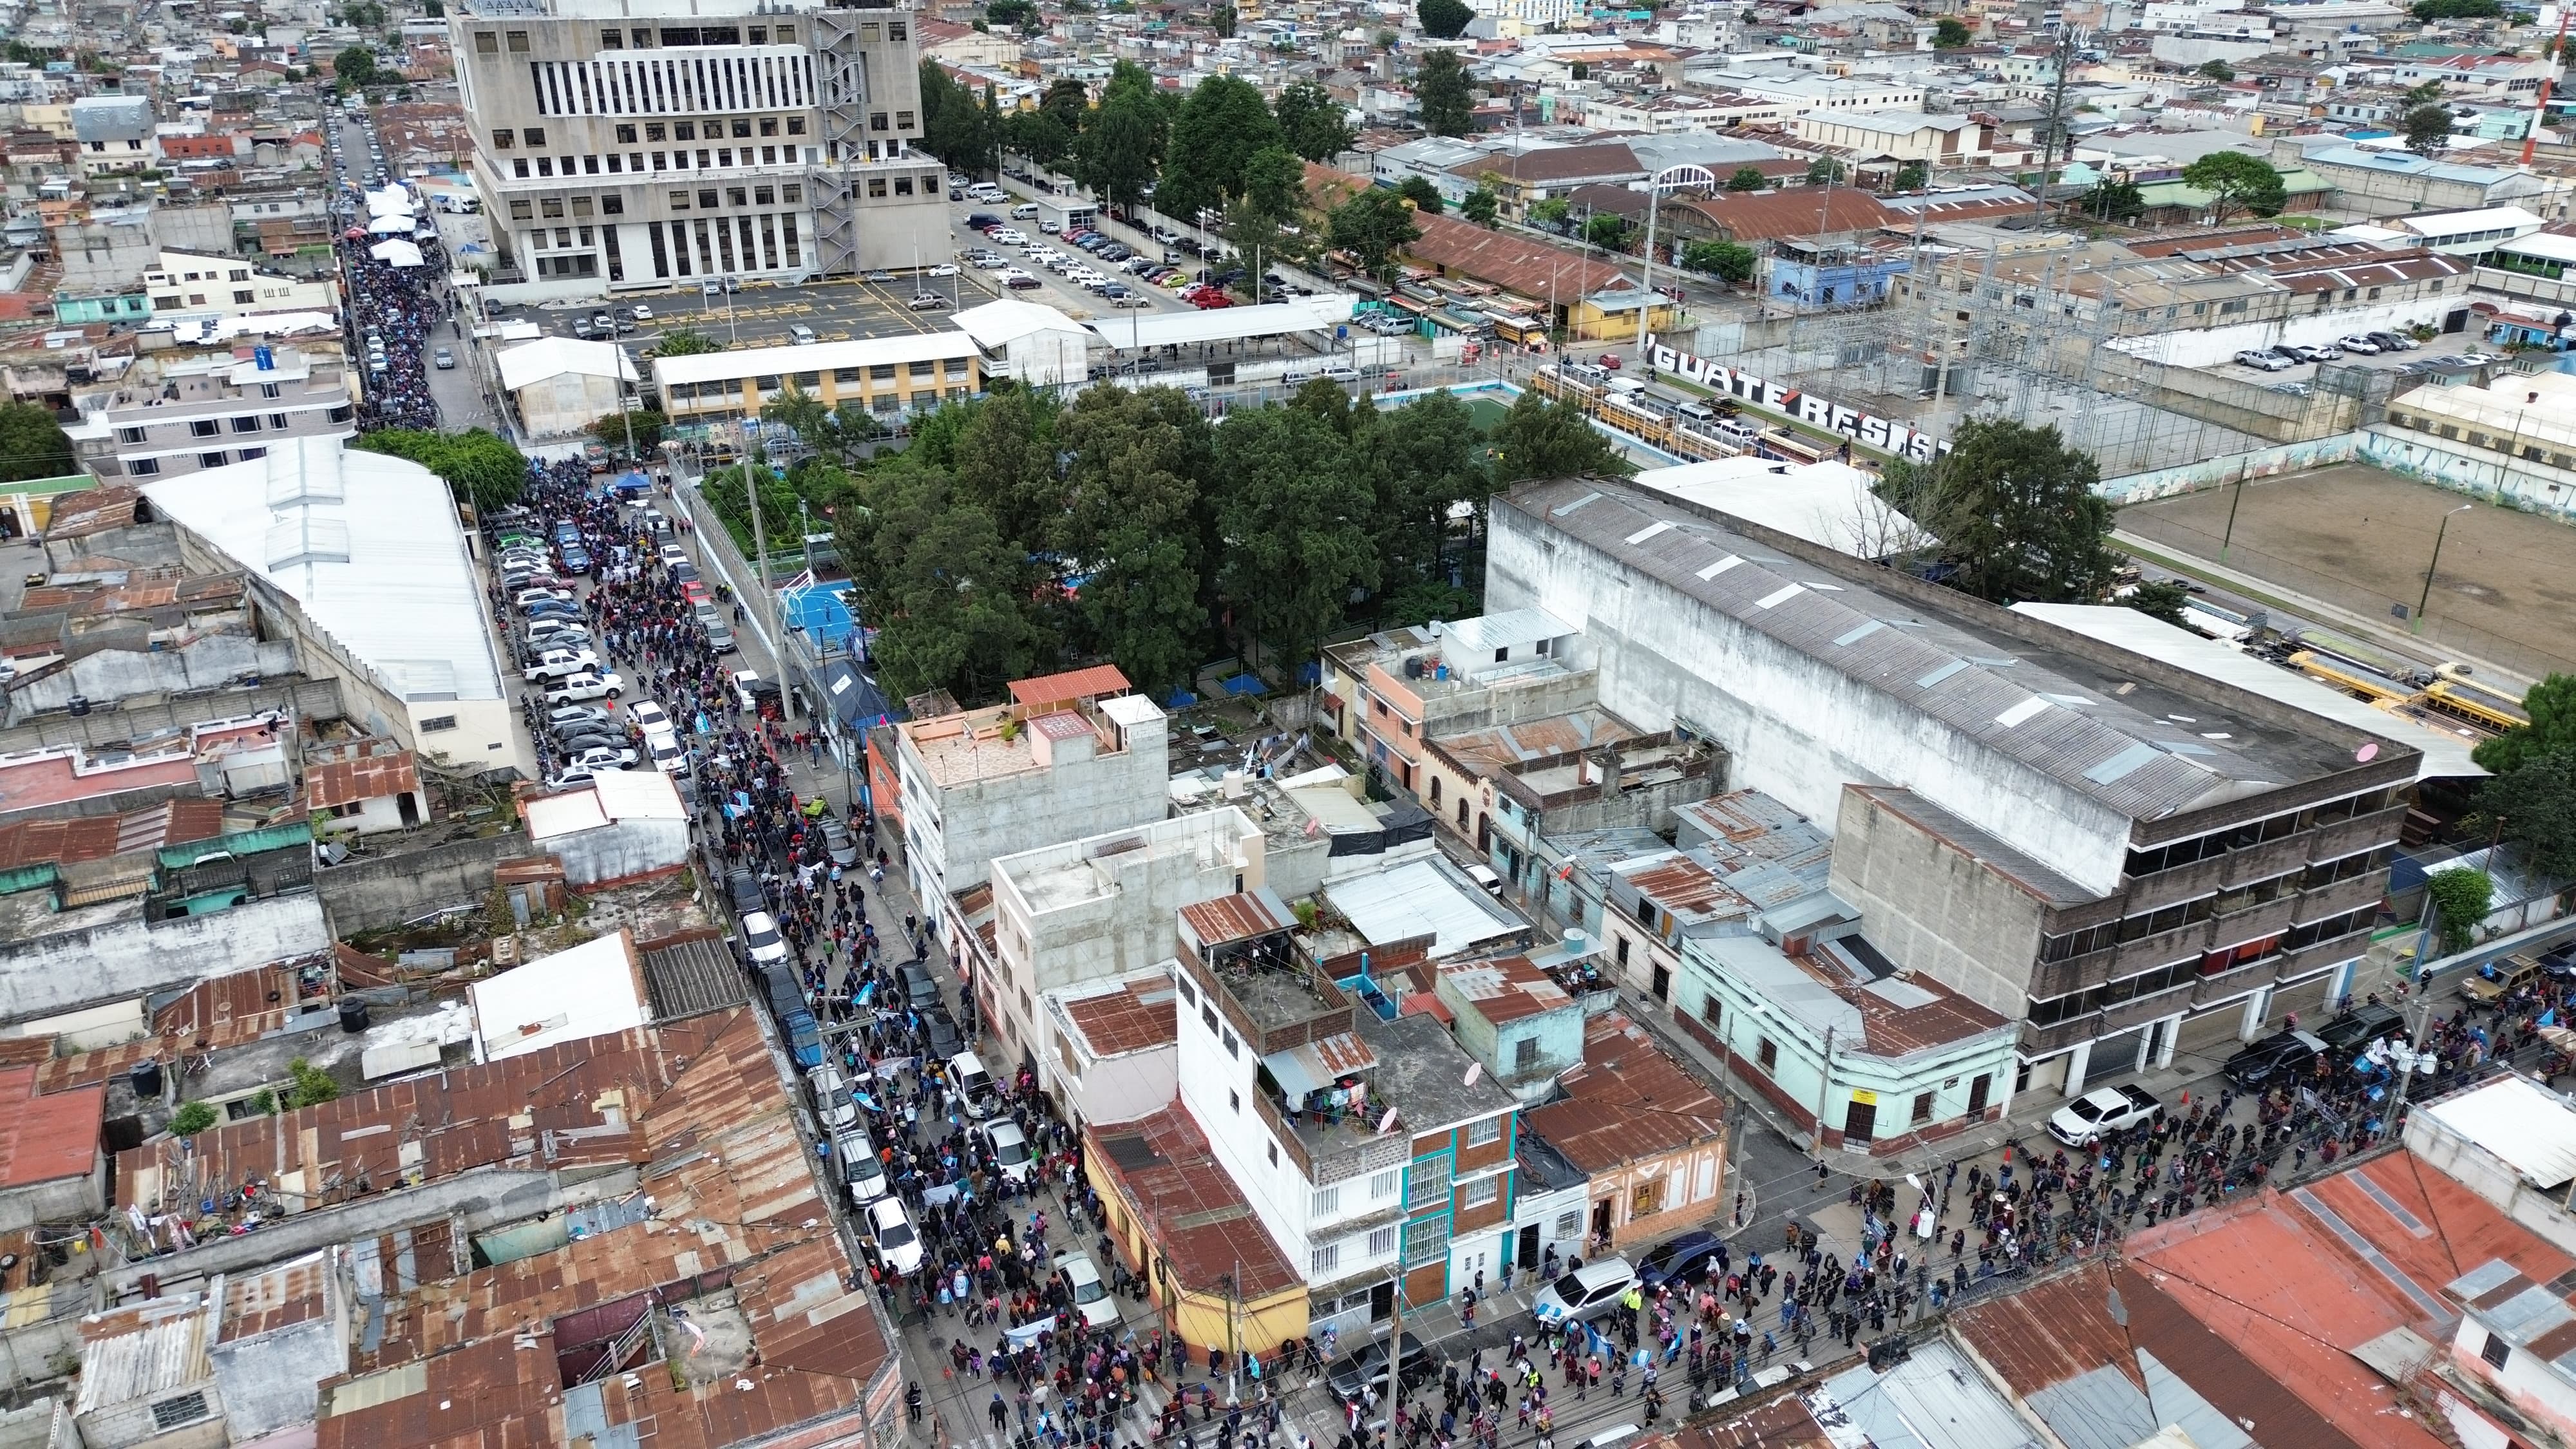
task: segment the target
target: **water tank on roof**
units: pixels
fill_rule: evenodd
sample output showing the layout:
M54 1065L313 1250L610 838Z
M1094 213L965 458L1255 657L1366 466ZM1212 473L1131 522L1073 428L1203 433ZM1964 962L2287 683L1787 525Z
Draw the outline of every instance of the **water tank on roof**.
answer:
M370 1026L370 1009L367 1000L354 996L345 996L338 1002L338 1012L341 1028L344 1033L353 1034L363 1033Z
M138 1099L156 1100L161 1097L163 1089L163 1078L161 1066L156 1059L148 1059L132 1065L129 1069L129 1082Z

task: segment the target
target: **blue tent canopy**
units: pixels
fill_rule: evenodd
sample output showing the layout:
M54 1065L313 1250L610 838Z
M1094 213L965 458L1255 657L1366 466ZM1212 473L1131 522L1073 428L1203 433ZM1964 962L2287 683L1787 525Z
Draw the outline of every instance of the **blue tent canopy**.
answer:
M1227 695L1242 697L1266 694L1266 685L1254 674L1246 672L1223 680L1220 686Z

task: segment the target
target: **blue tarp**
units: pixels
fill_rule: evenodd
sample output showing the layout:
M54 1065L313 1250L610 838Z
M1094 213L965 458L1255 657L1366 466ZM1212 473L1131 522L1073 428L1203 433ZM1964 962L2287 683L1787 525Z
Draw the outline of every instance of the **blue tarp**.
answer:
M1226 694L1234 696L1253 696L1266 693L1266 685L1254 674L1247 672L1223 680L1220 687Z
M630 471L617 476L612 483L613 489L620 493L637 493L649 491L650 479L645 473L638 471Z
M1163 703L1166 710L1178 710L1193 706L1199 702L1199 697L1193 692L1185 689L1176 691Z

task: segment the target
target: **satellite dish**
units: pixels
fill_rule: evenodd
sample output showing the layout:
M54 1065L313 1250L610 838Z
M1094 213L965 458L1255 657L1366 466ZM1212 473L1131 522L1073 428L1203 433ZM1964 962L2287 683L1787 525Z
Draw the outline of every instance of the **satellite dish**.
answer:
M1390 1107L1382 1116L1375 1130L1378 1135L1382 1135L1394 1125L1397 1114L1396 1109Z
M1462 1085L1473 1086L1480 1078L1482 1071L1482 1062L1472 1062L1463 1077Z
M2363 744L2355 753L2356 762L2366 763L2374 759L2379 751L2379 744L2374 741Z

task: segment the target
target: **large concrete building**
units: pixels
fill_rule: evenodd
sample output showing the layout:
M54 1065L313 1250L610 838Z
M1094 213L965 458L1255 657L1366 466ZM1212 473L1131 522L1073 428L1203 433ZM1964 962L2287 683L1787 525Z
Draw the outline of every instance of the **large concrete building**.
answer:
M1599 675L1601 704L1642 727L1715 740L1731 754L1731 783L1764 791L1814 821L1837 820L1831 887L1898 971L1920 971L2019 1026L2013 1091L2079 1088L2093 1074L2167 1062L2176 1048L2253 1035L2291 1009L2317 1015L2341 993L2366 945L2415 768L2415 749L1690 504L1595 479L1522 484L1493 507L1487 597L1493 609L1539 608L1579 629Z
M259 347L241 356L230 350L165 361L153 372L139 371L112 394L84 400L85 418L66 430L85 469L105 481L164 478L257 461L308 438L336 441L355 436L354 405L340 356L292 347Z
M787 280L917 264L948 253L942 164L910 149L922 137L914 11L819 6L810 0L471 0L450 10L450 39L474 145L472 168L499 246L524 279L505 294L526 300L671 285L721 275Z

